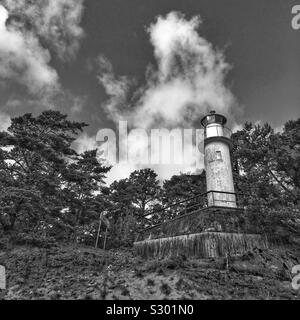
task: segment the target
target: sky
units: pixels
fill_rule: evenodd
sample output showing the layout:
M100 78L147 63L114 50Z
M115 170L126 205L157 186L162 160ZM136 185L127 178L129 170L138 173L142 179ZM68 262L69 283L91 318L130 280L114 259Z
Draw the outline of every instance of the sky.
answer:
M275 128L280 128L286 121L300 117L300 30L295 30L291 27L292 7L300 2L291 0L158 0L42 0L38 1L24 0L0 0L0 129L4 130L9 126L10 118L29 112L36 114L50 108L59 110L74 119L86 122L89 126L84 134L79 138L77 146L79 151L94 147L96 131L103 128L115 128L120 119L128 120L130 128L181 128L200 127L199 119L212 108L226 115L230 121L230 125L237 128L246 121L259 122L268 122ZM124 163L115 167L110 175L110 181L126 176L136 167ZM160 177L166 178L175 173L191 169L189 165L184 168L155 167Z

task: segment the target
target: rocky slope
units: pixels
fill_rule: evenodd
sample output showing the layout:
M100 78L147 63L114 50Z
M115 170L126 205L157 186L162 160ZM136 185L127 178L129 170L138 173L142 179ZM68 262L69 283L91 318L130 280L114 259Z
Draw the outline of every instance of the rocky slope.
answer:
M300 291L295 291L291 285L292 276L291 271L293 266L300 263L300 254L294 250L282 248L264 251L257 249L240 257L232 259L218 259L190 260L183 257L174 259L152 260L143 260L135 255L130 249L104 251L86 247L62 246L64 247L41 248L20 246L12 249L0 252L0 263L6 267L7 277L7 289L0 291L0 299L128 299L300 299Z

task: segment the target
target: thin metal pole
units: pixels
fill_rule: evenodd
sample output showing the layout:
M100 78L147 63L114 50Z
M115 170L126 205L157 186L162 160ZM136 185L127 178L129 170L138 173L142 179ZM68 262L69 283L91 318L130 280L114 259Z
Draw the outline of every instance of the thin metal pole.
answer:
M105 250L106 246L107 232L108 228L106 225L105 237L104 241L103 250Z
M102 213L101 211L99 218L99 223L97 235L95 246L96 249L98 246L98 242L100 234L100 232L102 221Z

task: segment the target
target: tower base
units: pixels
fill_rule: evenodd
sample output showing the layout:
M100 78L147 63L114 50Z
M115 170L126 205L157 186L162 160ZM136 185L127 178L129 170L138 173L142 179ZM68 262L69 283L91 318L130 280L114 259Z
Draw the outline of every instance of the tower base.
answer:
M242 254L254 248L267 248L268 246L267 241L261 235L253 234L232 233L218 232L203 232L192 234L184 235L140 241L134 243L134 246L136 253L144 258L165 258L167 257L184 255L188 257L201 258L211 258L224 257L228 255L232 256Z

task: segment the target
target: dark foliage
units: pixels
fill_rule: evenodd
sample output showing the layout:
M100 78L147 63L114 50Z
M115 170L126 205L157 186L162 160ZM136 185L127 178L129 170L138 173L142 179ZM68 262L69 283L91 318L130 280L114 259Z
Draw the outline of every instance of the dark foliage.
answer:
M105 186L104 179L110 168L103 165L97 158L97 151L93 150L78 154L71 145L87 124L68 120L66 115L51 110L46 111L35 117L30 113L13 119L7 132L0 132L0 246L6 245L8 238L19 243L48 247L58 242L69 241L94 245L98 233L98 246L108 248L124 246L131 246L140 230L176 217L181 214L193 212L195 203L198 207L205 205L205 197L194 198L206 192L205 171L198 175L183 174L174 176L161 185L155 172L151 169L136 170L126 179L116 181L109 186ZM269 124L260 126L246 123L243 129L233 135L232 159L237 192L245 194L241 200L246 209L242 221L245 229L270 235L275 240L290 241L299 233L300 165L300 120L286 122L282 132L276 134ZM171 205L193 197L193 199L175 207Z

